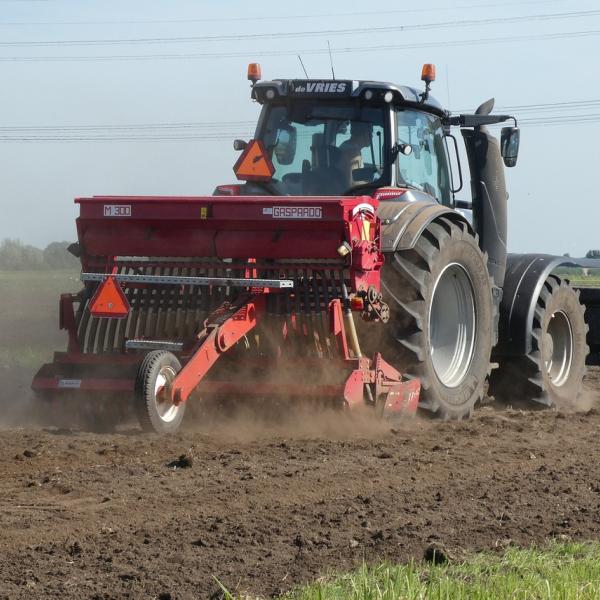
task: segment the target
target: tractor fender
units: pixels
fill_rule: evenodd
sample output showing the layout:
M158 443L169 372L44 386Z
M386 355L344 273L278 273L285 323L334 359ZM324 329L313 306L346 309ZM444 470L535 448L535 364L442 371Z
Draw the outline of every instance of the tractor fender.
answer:
M543 285L548 276L559 266L577 266L577 262L561 257L543 254L508 254L506 274L500 308L499 333L499 342L493 354L503 357L527 355L532 351L532 331L535 307Z
M474 231L465 216L449 207L438 204L435 200L423 200L409 201L380 201L378 215L382 224L381 228L382 252L389 252L412 249L423 232L431 222L443 216L458 224L464 224L470 232Z

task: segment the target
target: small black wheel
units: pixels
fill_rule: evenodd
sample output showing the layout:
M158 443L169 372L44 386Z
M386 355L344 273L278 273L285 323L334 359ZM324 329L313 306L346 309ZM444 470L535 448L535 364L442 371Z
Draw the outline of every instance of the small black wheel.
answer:
M135 411L143 431L165 434L174 434L179 428L184 416L186 404L175 405L166 400L161 400L158 392L166 385L173 381L181 368L180 362L172 353L165 351L152 351L146 355L138 371L135 388Z

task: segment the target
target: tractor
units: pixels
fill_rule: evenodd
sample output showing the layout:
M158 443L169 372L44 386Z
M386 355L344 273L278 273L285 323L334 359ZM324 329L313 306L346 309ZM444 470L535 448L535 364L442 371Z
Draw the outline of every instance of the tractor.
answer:
M318 398L346 411L365 406L383 416L409 415L419 411L447 420L468 418L478 404L493 396L509 403L528 400L559 408L574 404L582 390L586 366L588 324L579 291L554 272L572 260L543 254L507 254L507 193L503 169L517 164L520 134L515 117L492 113L494 100L485 102L472 114L450 114L430 93L436 67L423 66L424 89L373 81L290 79L262 80L258 63L248 67L252 99L262 106L253 140L235 140L237 183L219 185L210 197L79 197L78 240L70 250L81 259L83 290L60 297L60 325L68 334L68 348L39 370L31 385L46 402L65 400L90 404L96 425L119 412L113 405L132 406L143 430L172 434L180 428L188 401L239 397ZM471 185L465 185L457 138L463 138ZM497 139L488 127L507 122ZM590 293L592 313L598 309L597 295Z

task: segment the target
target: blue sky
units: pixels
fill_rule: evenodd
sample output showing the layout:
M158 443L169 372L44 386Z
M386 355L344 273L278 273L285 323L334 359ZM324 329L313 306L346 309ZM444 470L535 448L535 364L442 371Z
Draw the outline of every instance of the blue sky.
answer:
M234 137L248 137L259 108L251 102L245 74L247 62L260 61L265 78L303 76L296 54L300 53L311 77L329 77L328 38L332 46L336 75L341 78L378 79L419 86L421 63L435 62L438 76L432 93L453 110L472 109L491 96L499 107L537 105L512 111L523 119L519 165L507 172L510 193L509 248L513 251L540 251L578 255L600 246L600 205L597 158L600 117L600 78L595 64L600 48L600 10L593 0L428 1L414 5L383 0L367 6L341 1L291 3L279 2L128 0L0 0L0 228L0 239L13 236L37 245L75 237L73 197L94 194L210 194L217 184L233 182ZM152 56L148 59L122 60L122 56ZM526 122L539 117L541 123Z

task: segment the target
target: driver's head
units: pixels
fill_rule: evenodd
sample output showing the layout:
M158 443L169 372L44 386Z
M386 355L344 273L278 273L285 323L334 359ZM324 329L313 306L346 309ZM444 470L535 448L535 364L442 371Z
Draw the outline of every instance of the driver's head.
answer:
M364 122L354 121L351 124L351 137L352 141L358 144L359 146L364 147L369 145L372 133L372 124Z

